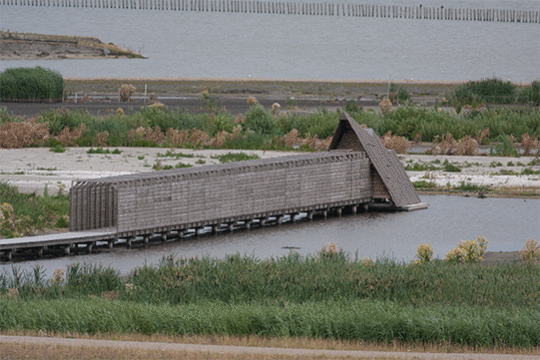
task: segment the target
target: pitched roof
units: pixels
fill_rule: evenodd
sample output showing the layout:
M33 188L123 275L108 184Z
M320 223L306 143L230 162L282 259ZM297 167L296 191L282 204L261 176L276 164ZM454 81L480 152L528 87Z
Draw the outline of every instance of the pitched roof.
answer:
M398 207L403 207L421 202L416 191L399 160L395 152L385 148L378 136L374 133L372 129L365 129L361 126L347 113L343 112L339 123L332 140L329 150L351 148L357 150L365 151L388 191L392 202Z

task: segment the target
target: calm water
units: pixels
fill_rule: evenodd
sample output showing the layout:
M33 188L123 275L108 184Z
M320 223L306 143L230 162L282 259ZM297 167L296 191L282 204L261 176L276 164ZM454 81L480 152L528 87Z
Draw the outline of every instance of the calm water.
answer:
M179 256L202 256L223 257L228 254L247 254L262 258L285 255L290 251L282 247L295 246L300 254L314 254L327 243L333 242L353 255L357 252L359 257L389 257L400 260L409 261L414 258L417 246L424 241L433 245L436 257L442 257L461 240L474 239L478 236L486 236L489 241L488 251L516 251L521 249L529 238L540 240L540 200L504 199L484 199L444 196L422 196L422 201L430 203L429 209L415 212L377 213L367 213L292 224L222 234L151 247L147 249L120 250L104 254L84 255L21 263L16 265L29 270L36 264L42 265L50 276L55 268L65 268L67 264L75 262L98 263L119 269L124 275L137 266L158 263L163 256L173 253ZM10 271L12 264L0 265L0 271Z
M540 78L540 24L397 19L358 18L352 17L225 13L142 10L0 6L0 29L12 31L95 36L141 53L150 58L146 60L97 59L91 60L70 60L0 61L0 71L10 67L39 65L57 70L64 76L101 77L165 77L206 77L356 80L371 79L465 80L496 76L505 80L528 81ZM377 4L398 5L450 6L456 8L476 8L538 10L538 2L534 0L514 1L480 0L472 1L456 0L449 2L430 0L414 3L402 0L391 0Z

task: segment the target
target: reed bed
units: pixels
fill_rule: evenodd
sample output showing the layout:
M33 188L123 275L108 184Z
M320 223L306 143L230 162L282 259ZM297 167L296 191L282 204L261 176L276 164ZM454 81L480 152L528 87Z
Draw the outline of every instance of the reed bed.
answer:
M408 264L382 259L372 262L361 259L348 259L344 253L340 252L329 257L290 255L275 259L258 260L247 256L231 255L223 259L202 258L176 259L168 255L159 265L137 267L126 279L121 279L117 271L106 267L89 265L70 265L64 274L56 274L52 279L46 280L41 269L37 268L28 272L21 272L15 265L10 273L0 273L0 294L8 296L10 289L17 288L17 297L24 300L65 298L108 297L140 303L164 304L187 304L205 301L218 301L231 304L247 302L282 306L293 303L321 302L339 299L350 301L361 299L377 301L391 301L404 306L480 306L505 309L531 308L540 310L540 268L534 265L510 264L491 266L476 264L453 264L440 260L422 264Z
M80 299L16 301L0 298L0 328L5 329L34 330L87 333L129 333L179 335L253 335L271 337L304 337L330 339L355 340L390 343L394 341L402 343L412 342L429 343L447 342L460 345L536 347L540 338L540 312L536 309L495 309L488 307L466 306L422 306L400 305L390 301L356 300L342 300L285 305L263 305L255 303L229 304L217 301L193 303L180 306L168 304L154 305L127 301L96 299Z
M318 149L321 141L332 136L340 117L340 111L319 110L313 114L288 113L264 109L260 104L254 104L245 114L235 117L223 110L197 114L165 108L144 107L139 111L125 113L121 111L106 117L98 117L82 110L71 112L65 109L45 111L37 118L30 121L10 115L5 108L0 109L0 131L9 136L13 123L27 123L35 127L35 121L50 133L50 140L42 134L24 142L16 142L10 147L43 146L56 146L59 141L65 146L153 146L245 149L290 150L299 146L302 150ZM481 111L473 110L457 114L434 108L427 108L406 103L385 114L364 110L359 107L350 107L350 115L358 122L374 129L379 136L390 132L395 136L403 137L408 140L430 142L450 135L457 140L467 137L477 139L478 145L487 144L509 136L520 140L523 136L533 139L540 137L540 110L534 108L524 109L488 109ZM287 137L293 130L300 141L295 144L287 141Z

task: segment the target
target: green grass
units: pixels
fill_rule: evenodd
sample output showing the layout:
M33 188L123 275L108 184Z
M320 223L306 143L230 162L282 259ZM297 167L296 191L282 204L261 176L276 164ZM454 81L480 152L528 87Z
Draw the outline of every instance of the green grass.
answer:
M9 68L0 74L0 99L4 99L4 101L21 100L61 100L63 95L64 81L61 75L57 72L39 67L33 68Z
M415 307L399 305L390 301L340 300L317 303L264 305L247 303L239 304L227 304L220 302L203 302L179 307L167 304L154 305L121 301L111 301L98 299L31 301L24 302L0 299L0 326L3 330L16 329L87 333L137 333L148 334L163 333L169 335L253 335L271 337L301 337L368 341L389 343L396 341L401 343L412 342L427 344L441 342L477 346L513 346L532 347L537 345L540 337L540 312L532 309L495 309L467 306L452 307L440 306Z
M69 211L69 196L60 194L53 196L46 195L40 196L34 193L30 194L20 193L16 187L4 182L0 182L0 204L6 203L12 205L16 218L20 221L19 226L10 227L9 229L0 225L0 235L11 237L19 234L30 233L47 228L54 228L59 219L68 215ZM26 217L28 221L23 221Z
M87 152L87 154L121 154L121 151L117 148L111 152L109 149L104 149L100 147L96 149L92 148L90 148Z
M259 156L255 154L251 155L241 152L242 153L229 153L222 155L218 155L210 156L212 157L210 158L217 159L222 163L236 162L240 161L253 160L260 159L260 157Z
M540 337L540 267L515 264L489 266L480 264L455 265L438 260L421 265L401 263L382 258L371 264L350 258L342 252L327 252L304 257L294 253L284 257L262 260L237 254L221 259L202 258L180 259L165 257L159 265L138 267L126 277L121 277L116 270L98 265L70 264L65 274L58 272L50 279L45 278L43 269L38 266L30 271L21 271L15 265L10 272L0 273L0 329L90 333L127 333L193 335L251 335L275 337L301 337L388 342L444 343L470 345L531 347L537 345ZM18 296L8 296L9 289L18 288Z

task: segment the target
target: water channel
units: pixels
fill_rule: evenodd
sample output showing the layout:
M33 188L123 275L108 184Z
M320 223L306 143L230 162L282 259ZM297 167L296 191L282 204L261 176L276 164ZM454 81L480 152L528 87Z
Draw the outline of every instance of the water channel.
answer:
M372 212L300 222L233 232L224 232L220 234L189 238L183 241L151 246L146 249L136 249L128 250L121 248L108 253L63 257L24 262L15 264L23 269L30 269L39 263L50 277L55 268L64 268L71 263L100 264L118 269L123 274L145 264L156 264L165 256L172 254L179 256L206 256L222 258L229 254L241 253L259 258L279 257L295 250L302 255L315 254L327 243L334 242L353 257L390 258L401 261L409 261L414 259L417 246L423 242L434 246L435 256L441 258L461 240L474 239L478 236L486 236L489 241L488 251L516 251L521 249L529 238L540 240L540 200L492 198L483 199L454 196L424 196L420 200L430 203L429 209L411 212ZM11 272L12 263L0 264L0 271Z

